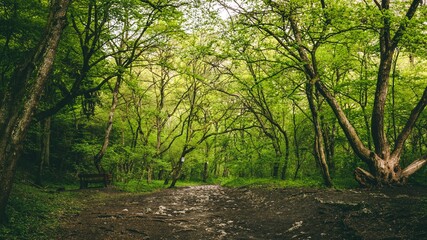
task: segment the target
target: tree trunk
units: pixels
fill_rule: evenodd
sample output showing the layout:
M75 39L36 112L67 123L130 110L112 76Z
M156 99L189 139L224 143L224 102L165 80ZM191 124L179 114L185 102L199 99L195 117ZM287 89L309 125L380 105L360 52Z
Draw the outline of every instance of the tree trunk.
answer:
M292 114L293 132L294 151L294 152L296 160L295 172L294 173L293 179L295 180L297 177L299 169L301 165L301 157L299 144L297 136L298 132L297 131L296 117L295 106L296 105L295 102L293 102L292 107Z
M0 208L0 222L6 222L6 207L12 186L17 160L22 152L22 144L24 139L33 115L47 82L49 74L52 68L57 49L63 29L66 25L66 13L71 0L56 0L52 2L48 21L46 31L34 54L20 67L15 70L5 95L1 100L0 109ZM34 81L28 81L33 77L35 71Z
M36 179L36 184L41 185L42 185L42 180L43 170L45 166L49 166L50 162L50 135L51 121L51 117L47 117L41 121L42 129L41 144L40 148L41 146L40 158L39 167Z
M326 124L324 119L323 117L319 120L321 120L322 132L326 155L326 160L329 168L332 173L334 172L335 168L334 156L335 150L335 123L330 124ZM332 128L330 128L330 125L332 125Z
M181 170L185 159L185 154L182 154L180 159L176 167L173 169L172 174L172 182L169 187L170 188L174 188L176 184L176 183L179 178L181 174Z
M323 140L323 136L319 117L317 108L314 101L314 95L313 93L314 89L312 84L309 81L306 85L306 96L308 100L312 116L313 123L315 134L314 145L314 149L315 157L320 166L321 172L324 182L327 187L333 187L332 181L330 177L329 169L327 163L324 144Z
M273 163L272 176L274 178L278 178L279 174L279 168L280 166L278 161L277 161Z
M419 0L413 0L406 14L405 20L402 20L399 27L392 38L391 33L391 19L388 15L383 17L383 26L381 29L379 38L380 42L380 62L378 71L375 97L371 121L371 134L375 148L374 152L364 146L354 128L349 121L334 97L324 85L319 81L316 82L316 86L319 91L326 100L334 112L354 151L364 162L368 164L369 172L358 167L355 171L355 175L356 179L362 186L404 184L409 176L427 164L427 158L425 156L413 162L402 171L400 164L401 156L405 142L409 136L417 120L427 104L427 86L421 98L412 111L405 125L395 140L394 148L392 150L385 134L384 116L386 101L389 86L390 74L394 52L406 29L408 22L414 15L421 1ZM383 1L378 6L382 12L389 9L389 1Z
M289 18L290 23L297 46L298 53L300 60L304 65L304 72L306 79L306 83L305 87L306 95L309 105L310 110L312 115L312 121L314 129L315 135L314 149L315 157L320 166L323 179L324 183L327 187L331 187L333 185L330 177L329 170L326 159L322 130L320 122L320 118L318 114L318 110L314 98L315 90L314 86L319 80L319 75L317 71L317 65L315 57L315 49L309 54L303 44L302 36L296 20L292 14ZM308 57L311 56L311 59Z
M203 182L204 182L206 183L209 176L208 166L208 162L206 162L204 163L203 176Z
M113 125L114 114L118 103L118 96L120 87L122 80L122 75L118 75L117 80L115 86L113 90L113 97L112 104L110 110L107 126L105 131L104 140L102 146L100 150L94 157L94 163L96 168L99 173L104 173L105 171L101 165L101 161L106 151L109 144L109 141Z
M148 161L146 165L147 179L147 184L151 184L152 182L153 170L152 165L150 161Z
M285 153L284 162L281 173L281 179L284 180L286 179L286 175L288 167L289 159L289 150L290 146L289 145L289 139L286 131L285 131L281 133L284 135L285 145Z

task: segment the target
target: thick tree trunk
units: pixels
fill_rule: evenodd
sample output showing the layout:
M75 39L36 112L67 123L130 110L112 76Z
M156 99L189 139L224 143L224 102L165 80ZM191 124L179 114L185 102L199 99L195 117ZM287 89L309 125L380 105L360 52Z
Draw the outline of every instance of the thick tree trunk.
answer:
M66 13L71 0L55 0L52 4L45 34L35 53L22 67L18 67L13 76L8 87L8 91L1 100L0 113L0 213L0 221L4 222L6 219L6 207L12 186L17 160L21 154L22 150L22 143L27 131L32 118L48 79L53 63L62 32L66 24ZM28 80L33 76L34 70L36 73L32 82Z
M411 113L405 126L395 140L394 148L392 150L385 134L384 116L386 101L389 86L390 74L393 61L393 56L398 44L404 33L409 20L413 17L421 1L419 0L413 0L406 14L406 19L401 21L398 29L392 38L391 33L391 20L389 16L383 16L383 26L380 32L380 63L378 71L376 89L371 121L371 133L376 152L372 152L364 146L335 99L321 82L316 83L316 86L326 99L333 110L353 149L360 158L368 164L370 172L359 168L355 170L355 175L356 179L362 186L404 184L409 176L422 167L427 164L425 157L415 161L403 170L399 167L404 143L409 136L416 121L427 104L427 87L424 91L423 95ZM377 5L381 11L389 10L389 1L386 0Z

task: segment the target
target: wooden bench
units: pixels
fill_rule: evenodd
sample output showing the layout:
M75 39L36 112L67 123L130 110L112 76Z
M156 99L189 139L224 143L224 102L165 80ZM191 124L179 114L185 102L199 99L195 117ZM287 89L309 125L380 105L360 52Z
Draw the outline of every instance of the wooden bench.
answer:
M80 189L88 188L88 184L91 183L103 183L104 187L106 187L111 184L112 179L112 175L110 174L105 174L80 174L78 175L80 179Z

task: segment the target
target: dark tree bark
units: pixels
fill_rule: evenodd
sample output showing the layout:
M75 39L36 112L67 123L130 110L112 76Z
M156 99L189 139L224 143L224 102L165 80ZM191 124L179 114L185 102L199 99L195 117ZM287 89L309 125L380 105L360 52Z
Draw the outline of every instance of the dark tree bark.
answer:
M172 178L172 182L169 187L171 188L175 187L176 183L179 178L181 174L181 170L184 163L185 158L188 153L192 152L195 148L194 146L190 147L189 144L191 140L194 136L194 132L193 125L195 117L196 109L197 108L196 103L198 95L199 90L197 82L193 78L193 82L189 88L190 90L188 95L190 107L188 115L182 126L182 133L185 127L185 142L178 162L173 169L171 174ZM195 71L194 66L192 71Z
M178 162L172 171L171 177L172 175L172 181L169 187L170 188L174 188L177 182L181 175L181 171L185 160L185 157L189 151L188 151L187 147L184 147L183 151L180 158Z
M289 154L290 148L289 143L289 139L286 131L283 132L285 143L285 154L284 163L282 167L281 175L281 179L284 180L286 179L286 175L288 167L289 161Z
M6 92L0 101L0 187L0 221L4 222L6 219L6 207L12 186L16 167L17 160L22 152L22 145L27 131L33 115L48 80L48 76L52 68L60 38L63 30L66 25L66 14L71 0L54 0L52 3L45 33L36 50L32 56L21 66L16 69L11 79Z
M42 185L43 179L42 180L43 172L45 166L49 166L50 160L50 145L51 121L51 117L47 117L41 121L41 131L42 131L41 135L40 154L40 158L39 167L36 179L36 184L41 185Z

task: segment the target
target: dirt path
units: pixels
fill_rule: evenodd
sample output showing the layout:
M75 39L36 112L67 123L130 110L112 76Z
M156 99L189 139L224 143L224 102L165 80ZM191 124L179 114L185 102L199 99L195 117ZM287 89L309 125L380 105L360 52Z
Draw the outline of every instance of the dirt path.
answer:
M109 197L101 201L88 201L88 209L75 216L63 220L63 226L59 239L227 239L427 239L427 189L423 187L396 188L379 191L355 190L338 191L334 190L302 189L230 189L217 186L198 186L175 189L169 189L146 195L131 195L112 190L101 190L109 192ZM89 195L98 190L85 190Z

